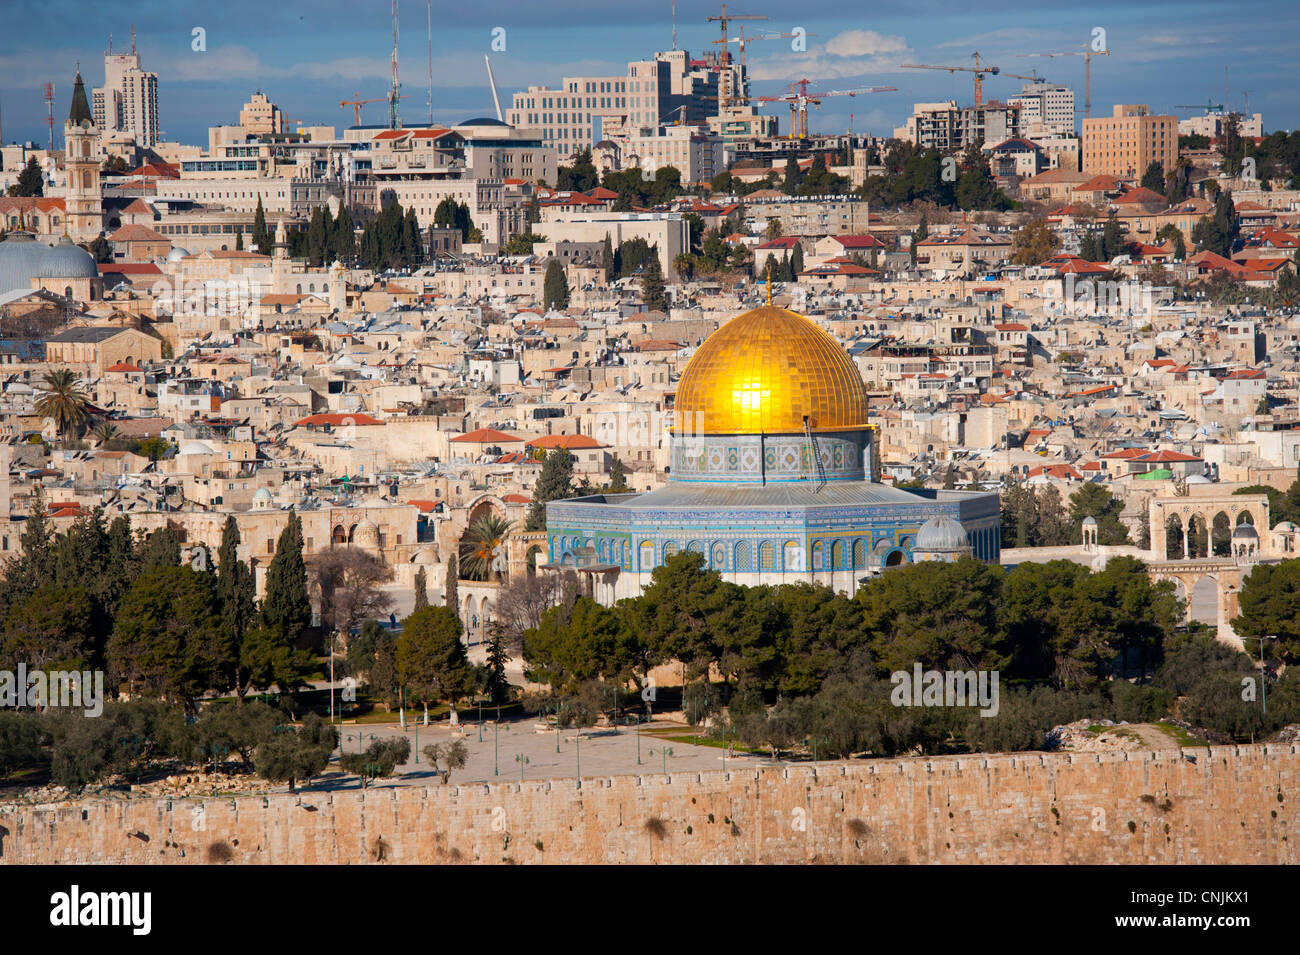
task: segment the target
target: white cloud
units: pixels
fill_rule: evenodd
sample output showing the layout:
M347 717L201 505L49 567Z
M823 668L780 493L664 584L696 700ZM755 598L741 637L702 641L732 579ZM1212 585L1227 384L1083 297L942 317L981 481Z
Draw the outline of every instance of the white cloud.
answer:
M835 56L873 56L884 53L897 53L907 51L908 45L904 37L884 35L871 30L851 30L840 33L827 42L824 48L826 52Z

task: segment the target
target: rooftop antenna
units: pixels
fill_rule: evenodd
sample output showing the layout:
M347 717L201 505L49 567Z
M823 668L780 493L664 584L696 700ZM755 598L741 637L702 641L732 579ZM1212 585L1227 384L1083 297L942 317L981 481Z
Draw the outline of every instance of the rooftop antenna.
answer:
M429 82L428 103L428 118L429 126L433 127L433 72L432 49L431 10L431 0L427 0L428 57L428 78Z
M675 52L677 48L677 42L676 35L677 37L675 10L675 0L673 0L671 7L672 9L672 48Z
M390 129L400 129L399 104L399 95L400 87L398 69L398 0L393 0L392 6L393 30L392 73L391 88L389 97L390 105Z
M485 54L485 63L487 67L488 76L498 121L504 122L499 99L491 67L489 55Z
M49 133L49 143L48 150L50 154L53 154L53 130L54 124L53 113L53 109L55 97L55 88L53 82L48 82L44 84L44 99L47 106L47 116L46 123Z
M135 29L134 24L132 24L131 31L131 49L132 55L136 55L136 46Z

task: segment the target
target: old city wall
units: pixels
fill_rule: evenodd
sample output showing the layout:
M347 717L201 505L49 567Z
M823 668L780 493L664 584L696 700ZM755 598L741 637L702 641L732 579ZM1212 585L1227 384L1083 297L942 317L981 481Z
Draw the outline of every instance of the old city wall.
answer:
M1300 863L1300 844L1288 841L1300 797L1300 747L1243 746L1156 753L1038 754L883 760L857 763L599 778L484 784L381 788L370 791L205 799L93 799L54 807L0 806L0 861L7 863L722 863Z

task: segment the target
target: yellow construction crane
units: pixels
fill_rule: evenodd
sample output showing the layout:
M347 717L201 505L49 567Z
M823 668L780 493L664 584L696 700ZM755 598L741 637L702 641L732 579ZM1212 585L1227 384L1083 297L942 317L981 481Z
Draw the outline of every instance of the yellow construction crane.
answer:
M901 64L901 68L916 69L939 70L951 72L970 72L974 74L974 105L979 106L983 104L982 89L983 78L985 74L996 75L1001 72L1000 67L987 65L982 63L978 51L973 54L975 62L975 67L934 65L924 64Z
M790 108L790 132L788 138L808 138L807 108L809 104L819 107L823 99L841 96L852 96L883 92L898 91L894 86L883 86L809 93L807 89L810 81L805 78L792 84L788 93L775 96L758 97L759 102L780 102L788 104Z
M721 39L712 42L723 45L718 57L719 73L719 86L718 97L720 115L727 106L729 101L729 69L731 58L727 45L730 41L727 29L727 22L745 20L766 20L770 18L760 15L736 14L728 14L725 2L721 7L721 14L707 17L706 22L720 22L721 30Z
M1020 57L1046 57L1050 58L1060 56L1083 56L1085 61L1085 118L1091 118L1090 67L1092 56L1110 56L1110 50L1092 50L1089 43L1085 42L1083 50L1057 53L1043 53L1021 54Z
M746 37L743 23L738 29L738 37L728 38L727 43L738 43L738 62L742 75L746 68L746 49L747 43L758 41L786 39L809 36L816 36L816 34L774 33L764 33ZM747 103L748 97L740 97L740 103L743 105ZM720 44L724 42L722 39L711 41L715 44Z
M379 102L389 102L391 98L391 94L380 98L371 98L363 100L359 98L360 94L357 92L353 95L358 98L351 101L340 101L340 108L345 108L351 105L354 109L354 126L361 126L361 107L367 104ZM406 94L398 96L398 99L404 98L408 98Z

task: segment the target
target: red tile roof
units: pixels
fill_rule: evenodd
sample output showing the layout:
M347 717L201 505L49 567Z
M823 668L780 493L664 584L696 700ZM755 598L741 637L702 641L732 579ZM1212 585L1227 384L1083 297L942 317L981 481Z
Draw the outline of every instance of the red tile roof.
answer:
M523 440L520 436L491 428L480 428L470 432L451 438L450 442L463 443L486 444L518 443Z
M526 448L545 449L564 448L571 451L576 450L602 448L606 446L590 436L581 434L561 435L545 435L527 442Z

